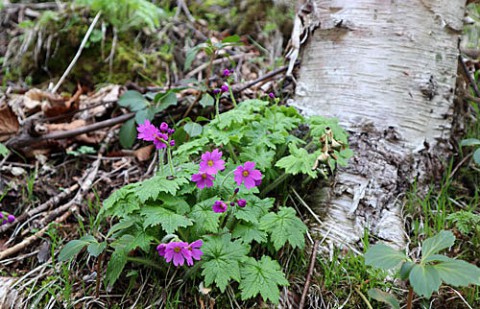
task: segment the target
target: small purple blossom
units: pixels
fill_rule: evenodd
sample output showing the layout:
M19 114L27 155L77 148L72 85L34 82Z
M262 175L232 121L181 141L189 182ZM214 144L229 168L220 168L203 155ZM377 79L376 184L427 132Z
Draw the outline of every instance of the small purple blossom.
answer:
M0 219L2 219L4 217L2 212L0 212Z
M220 93L221 91L222 90L218 88L214 88L216 89L213 89L213 94L216 95Z
M8 215L7 219L8 223L11 223L15 221L15 216L11 214L9 215Z
M169 135L170 135L174 134L175 130L176 129L170 128L168 128L167 133Z
M202 161L200 162L200 166L199 171L205 173L212 175L217 174L217 172L225 169L225 161L221 159L222 155L222 152L217 149L215 149L211 152L205 152L201 157Z
M158 253L161 257L164 257L165 255L167 245L165 244L159 244L156 249Z
M227 84L223 84L221 87L221 91L224 92L228 92L229 90L229 88Z
M218 200L213 204L212 208L215 213L222 213L226 211L227 209L227 204L222 201L218 201Z
M167 123L166 122L162 122L160 126L160 131L166 133L169 128Z
M271 92L267 95L272 99L276 98L275 97L275 94L272 92Z
M223 71L223 76L225 77L229 77L233 72L233 70L225 69Z
M234 179L237 184L237 185L241 185L243 181L246 188L249 189L254 187L257 186L258 181L261 181L262 177L262 175L260 171L255 169L255 162L248 161L242 166L238 166L236 170L234 172Z
M247 202L245 199L239 199L237 202L238 206L243 208L244 207L246 206Z
M200 173L194 174L192 175L191 180L196 183L197 187L200 189L211 187L213 186L213 181L215 178L211 175L207 173L201 172Z
M234 193L235 196L239 191L240 190L237 186L237 188L235 188Z
M164 256L167 263L171 262L173 260L174 267L175 266L183 266L185 261L185 259L191 259L192 255L191 251L188 248L188 243L184 242L171 242L166 245L165 252Z
M170 140L169 144L171 147L175 146L175 140Z
M233 202L230 202L230 206L233 206L231 207L235 206L235 202L231 201Z
M203 244L203 241L201 240L196 240L188 245L186 249L190 251L190 257L186 257L187 265L192 266L193 264L193 259L196 260L200 260L203 253L200 249L200 248Z
M137 127L137 131L139 132L137 138L140 139L147 141L154 141L156 138L160 133L160 131L152 124L151 124L149 120L145 120L145 122Z

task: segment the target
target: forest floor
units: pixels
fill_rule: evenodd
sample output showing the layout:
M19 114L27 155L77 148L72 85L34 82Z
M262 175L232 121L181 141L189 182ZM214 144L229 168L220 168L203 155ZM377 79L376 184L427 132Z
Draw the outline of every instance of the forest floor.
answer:
M249 6L232 7L230 1L210 1L202 6L196 1L161 1L158 11L141 1L128 0L131 10L121 10L107 0L64 2L4 3L0 8L0 62L3 66L0 81L0 208L5 219L10 213L16 220L0 225L0 307L37 308L177 308L273 307L272 302L265 301L264 294L244 299L236 282L219 292L187 271L180 273L136 258L147 255L137 248L130 250L126 268L111 282L106 264L112 260L112 250L97 255L78 250L79 256L64 262L59 254L69 241L90 235L107 242L112 236L108 230L118 222L115 216L99 219L106 201L116 190L150 179L156 175L164 153L137 139L137 127L147 119L158 125L164 121L176 130L172 135L177 144L198 138L217 114L235 110L236 103L254 99L285 107L281 110L288 119L299 118L286 108L294 93L294 80L286 76L288 65L285 54L294 16L293 7L275 7L265 1ZM480 240L479 174L480 152L475 151L480 139L480 126L477 120L480 93L467 94L470 120L465 127L466 148L458 147L458 153L450 160L441 184L434 184L426 197L413 189L405 196L406 230L410 234L412 253L419 242L445 229L453 230L458 241L449 253L480 266ZM289 287L280 284L280 305L296 307L303 297L305 306L319 308L365 308L382 305L369 296L368 289L375 287L390 291L401 299L406 298L407 288L404 284L388 280L365 265L363 257L347 249L334 249L327 255L310 256L314 236L307 233L306 249L300 250L294 245L277 252L279 262L289 282ZM296 208L297 216L308 225L312 219L303 200L312 184L305 177L293 176L259 185L262 193L277 200L273 207L277 210L288 203ZM431 301L433 308L480 308L480 290L477 286L453 289L445 286L429 300L415 297L415 305L426 309ZM480 67L469 59L466 64L477 84ZM301 137L306 128L299 126L289 138ZM258 254L276 250L252 245ZM227 84L229 89L219 96L216 91ZM364 244L355 249L363 253L369 245ZM314 260L316 268L308 268Z

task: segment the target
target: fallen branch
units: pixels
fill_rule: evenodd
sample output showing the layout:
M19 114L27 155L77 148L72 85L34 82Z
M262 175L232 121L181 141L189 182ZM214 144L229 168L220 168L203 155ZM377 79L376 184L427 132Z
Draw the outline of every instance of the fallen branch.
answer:
M28 211L17 217L15 221L11 223L8 223L4 225L0 226L0 235L12 227L16 226L16 225L25 221L29 218L56 205L62 200L70 195L71 193L79 188L79 184L74 184L69 188L65 190L59 194L51 198L47 201L39 206Z
M136 113L129 113L114 118L93 124L89 125L76 129L68 131L62 131L50 133L39 137L33 137L29 135L21 135L17 137L11 139L4 144L8 147L16 148L36 143L47 140L52 140L68 138L83 134L101 129L107 127L113 126L120 123L124 122L134 117Z
M44 235L48 228L49 228L49 224L33 235L25 239L21 242L14 246L0 252L0 260L2 260L20 251L29 246L34 242ZM56 220L55 221L56 223L60 223L65 221L72 213L78 209L75 205L74 207L70 208L69 210Z

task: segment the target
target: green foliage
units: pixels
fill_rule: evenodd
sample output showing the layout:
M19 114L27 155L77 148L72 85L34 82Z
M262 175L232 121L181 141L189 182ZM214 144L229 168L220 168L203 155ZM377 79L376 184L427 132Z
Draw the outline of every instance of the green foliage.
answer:
M396 309L400 309L400 305L397 299L392 295L381 290L376 288L371 288L373 289L368 290L368 293L369 297L376 300L387 304L391 306L391 308Z
M479 146L480 144L480 140L479 140L475 138L468 138L461 141L460 146L464 146L468 147L475 146ZM480 165L480 148L478 148L474 151L473 155L473 159L475 163L475 164Z
M8 148L1 143L0 144L0 155L4 157L6 157L9 153L9 152Z
M449 231L441 231L436 236L426 239L421 246L421 250L422 256L420 261L410 261L405 254L382 244L375 245L368 250L365 255L365 263L377 268L388 269L395 268L399 263L404 262L399 272L401 278L408 278L411 286L416 293L426 298L430 298L433 292L438 291L442 282L455 286L467 286L471 284L480 285L480 268L461 260L453 259L437 253L454 245L455 236Z
M455 223L455 225L461 233L465 235L476 232L480 232L480 215L475 214L470 211L464 211L462 210L451 214L447 217L447 221L448 220Z
M158 242L203 240L201 261L197 261L202 272L185 272L186 276L202 276L206 287L214 287L222 293L232 283L237 282L243 300L260 295L264 300L278 304L280 295L279 287L289 285L276 258L278 252L288 246L294 249L305 247L306 225L297 217L294 209L281 204L275 207L275 198L258 198L259 188L247 190L243 185L238 186L233 179L233 170L247 161L252 161L263 174L262 185L270 186L278 179L286 179L289 175L317 177L318 170L311 170L321 148L333 146L340 152L348 149L345 144L340 147L332 144L334 137L329 128L319 129L321 121L315 120L314 125L318 134L307 133L299 137L292 134L293 130L306 121L295 109L277 105L269 106L267 102L259 100L246 100L230 111L224 113L203 125L192 122L188 119L180 121L184 125L174 134L179 146L168 159L171 169L161 165L155 175L149 179L127 185L115 191L105 201L96 221L118 220L107 233L108 246L105 242L91 244L85 241L66 245L69 259L87 245L89 254L96 256L108 249L113 248L107 268L106 283L112 286L120 277L128 261L150 261L146 264L161 268L165 266L166 261L152 260L151 256ZM191 180L192 174L198 173L198 161L201 153L217 148L222 151L226 170L216 173L213 187L199 190ZM136 113L135 122L139 112L151 109L155 112L153 105L141 94L131 91L122 96L119 105ZM225 201L229 206L225 213L215 213L211 208L216 201ZM155 96L154 100L174 103L175 92ZM246 199L246 207L235 206L239 199ZM288 157L289 165L277 164ZM310 161L305 165L305 157L311 157ZM326 161L317 165L327 167ZM221 44L231 44L227 40ZM325 136L325 142L319 141Z

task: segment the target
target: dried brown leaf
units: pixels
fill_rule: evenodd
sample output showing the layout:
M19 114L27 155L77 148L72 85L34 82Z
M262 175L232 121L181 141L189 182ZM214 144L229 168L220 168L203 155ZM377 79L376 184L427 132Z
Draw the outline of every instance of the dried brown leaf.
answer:
M139 150L134 151L134 155L138 161L143 162L148 160L149 159L154 148L154 146L153 145L149 145L138 149Z
M19 124L18 120L16 116L8 105L4 104L0 106L0 142L4 141L8 139L12 136L17 134L19 128Z

